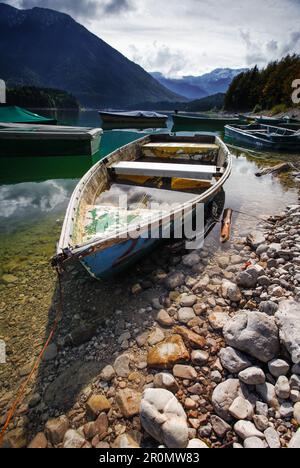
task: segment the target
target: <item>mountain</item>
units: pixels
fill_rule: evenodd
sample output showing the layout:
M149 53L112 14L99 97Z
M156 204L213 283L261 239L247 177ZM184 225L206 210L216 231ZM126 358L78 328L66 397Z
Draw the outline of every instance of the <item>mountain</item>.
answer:
M221 110L224 106L225 94L223 93L216 93L218 94L208 96L197 100L195 100L185 104L185 110L189 112L202 112L214 110Z
M190 99L199 99L208 96L220 93L226 93L234 78L241 73L247 70L247 69L218 68L209 73L199 76L185 76L180 79L171 79L164 77L161 73L157 72L152 73L152 76L171 91L184 96Z
M124 107L143 101L155 102L160 101L185 101L186 99L165 88L141 67L129 60L116 50L75 21L69 15L42 8L35 8L27 10L20 10L0 2L0 77L6 81L9 86L33 86L47 88L61 89L73 94L83 105L103 107Z

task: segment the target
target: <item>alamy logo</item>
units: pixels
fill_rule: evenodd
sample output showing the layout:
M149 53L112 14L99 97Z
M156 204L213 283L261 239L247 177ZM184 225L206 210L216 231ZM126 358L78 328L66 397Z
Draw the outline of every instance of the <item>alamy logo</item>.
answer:
M292 94L292 102L295 104L300 104L300 79L295 79L292 84L292 88L294 88L295 89L293 93Z
M0 79L0 104L5 104L6 102L6 85L5 81Z
M6 345L4 341L2 340L0 340L0 364L5 364L6 362Z

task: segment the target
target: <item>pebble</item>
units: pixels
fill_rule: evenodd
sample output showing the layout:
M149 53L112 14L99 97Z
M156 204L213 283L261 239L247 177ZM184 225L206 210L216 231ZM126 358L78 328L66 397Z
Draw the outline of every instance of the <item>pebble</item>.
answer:
M224 437L230 430L231 432L231 426L226 422L224 420L217 416L213 415L212 417L211 415L211 421L212 427L214 431L219 437Z
M245 370L239 373L239 379L244 383L248 385L260 385L265 383L266 379L265 375L261 368L257 367L250 367Z
M207 352L199 350L194 350L191 355L191 359L193 363L194 364L200 366L201 366L207 363L209 359L209 355Z
M290 386L289 381L286 376L283 376L279 377L275 386L276 395L277 395L279 399L281 399L286 400L290 398L290 394L291 390Z
M125 354L120 356L115 360L113 367L118 377L123 377L123 378L127 377L130 373L130 366L129 368L130 362L131 360L129 355Z
M187 449L208 449L209 447L202 441L198 439L191 439L188 444Z
M45 427L45 433L47 437L54 446L60 444L63 440L66 433L69 428L69 421L67 417L63 415L58 418L49 420L46 424Z
M234 430L236 433L241 439L245 440L249 438L256 437L260 439L264 439L264 434L256 429L255 425L252 422L248 421L239 421L234 425Z
M290 368L289 364L285 361L281 359L274 359L268 363L268 367L270 372L273 376L277 378L281 376L286 376L288 373Z
M159 343L160 343L164 340L165 336L164 332L159 328L155 328L155 329L150 335L148 339L148 342L150 346L154 346Z
M300 402L297 402L294 407L294 411L293 415L295 420L296 420L299 425L300 425Z
M253 417L253 421L256 427L259 431L264 432L269 426L269 421L267 417L260 415L254 415Z
M125 417L130 418L140 413L141 393L138 392L132 389L126 388L128 389L121 390L117 393L116 397L116 401L119 407L121 412Z
M244 442L244 448L247 449L264 449L266 448L263 442L260 438L256 437L249 437L251 438L247 438Z
M197 296L193 295L186 295L181 298L180 301L181 306L185 308L186 307L192 307L196 304L197 300Z
M171 317L170 316L166 310L162 310L158 313L157 318L157 322L161 325L167 327L174 325L174 319Z
M191 308L185 307L178 310L178 319L181 323L186 324L191 320L195 318L196 316L193 309Z
M237 374L242 371L253 365L252 364L251 361L242 353L238 351L231 347L227 347L222 349L219 354L219 356L222 366L232 374Z
M275 429L271 427L270 427L264 431L265 438L270 449L280 449L281 447L280 437Z
M187 380L196 380L198 375L196 370L191 366L183 365L175 365L173 369L173 374L175 377Z
M114 368L110 365L108 365L101 371L100 376L99 376L102 381L109 382L115 377L116 373Z
M149 350L147 362L149 367L156 368L161 368L168 369L173 367L176 363L184 361L188 361L190 359L190 355L180 335L173 335L154 347Z
M154 379L153 384L155 388L161 388L170 391L175 394L179 391L179 386L176 380L172 374L166 373L160 373L155 375Z
M300 449L300 428L299 428L292 438L288 446L289 449Z
M251 403L244 398L242 397L237 397L233 402L229 409L230 414L236 419L239 420L245 420L247 419L252 420L254 413L253 407L252 407Z

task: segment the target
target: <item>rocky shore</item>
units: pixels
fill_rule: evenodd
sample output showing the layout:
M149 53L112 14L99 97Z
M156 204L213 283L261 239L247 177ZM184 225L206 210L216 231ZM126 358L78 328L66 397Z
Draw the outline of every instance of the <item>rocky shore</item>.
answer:
M5 445L11 447L50 448L130 448L147 447L191 448L300 448L300 205L287 207L286 212L261 222L257 229L245 238L236 238L228 250L211 255L207 248L194 252L184 252L182 244L165 247L156 254L157 269L147 268L146 261L134 283L127 282L128 292L115 290L115 295L131 295L131 307L123 310L121 298L119 309L103 322L98 318L98 308L105 295L102 284L83 280L73 266L65 276L64 283L77 281L77 290L71 294L64 285L64 300L68 307L54 341L47 350L34 388L30 388L27 396L5 438ZM0 408L3 423L9 400L2 398ZM83 295L90 301L84 305L78 302Z

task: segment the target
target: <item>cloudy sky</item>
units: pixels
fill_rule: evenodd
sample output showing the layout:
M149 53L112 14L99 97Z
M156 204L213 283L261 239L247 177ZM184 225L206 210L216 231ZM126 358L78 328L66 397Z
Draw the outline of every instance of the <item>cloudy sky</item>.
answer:
M23 8L30 8L34 6L48 7L71 14L76 19L97 35L128 57L141 65L148 71L159 71L168 76L177 77L190 74L199 75L220 67L240 68L255 65L263 66L272 59L277 59L290 52L300 52L300 0L146 0L7 0L6 3Z

